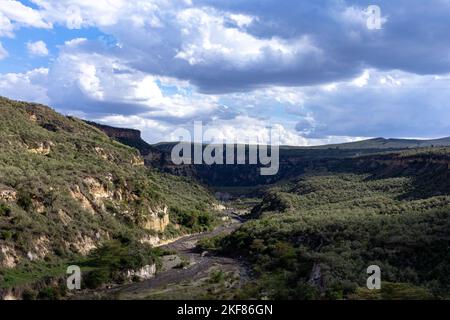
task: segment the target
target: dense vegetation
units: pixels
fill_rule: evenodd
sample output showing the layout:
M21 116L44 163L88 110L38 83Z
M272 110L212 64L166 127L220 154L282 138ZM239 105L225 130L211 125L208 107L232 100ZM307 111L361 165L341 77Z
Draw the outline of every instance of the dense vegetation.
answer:
M328 172L311 172L292 182L273 188L252 212L253 219L231 235L202 243L203 249L220 251L231 255L244 257L251 265L258 281L249 283L239 296L244 298L311 299L371 298L375 299L416 298L448 298L450 290L450 251L450 194L448 190L448 165L442 166L442 157L448 157L450 153L448 149L409 151L401 154L383 155L383 159L391 159L392 163L377 163L374 158L355 159L353 171L361 171L361 160L368 173ZM383 291L371 292L365 289L367 276L366 270L369 265L379 265L382 271ZM405 161L411 161L416 164L404 166ZM423 190L420 186L433 186Z

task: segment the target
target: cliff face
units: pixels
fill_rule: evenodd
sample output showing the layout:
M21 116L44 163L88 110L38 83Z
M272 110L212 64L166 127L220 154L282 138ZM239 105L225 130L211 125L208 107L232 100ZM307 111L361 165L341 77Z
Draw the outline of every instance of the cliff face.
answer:
M155 149L141 138L141 133L139 130L122 128L118 128L100 124L94 122L86 121L86 123L95 127L102 131L111 138L131 147L138 149L143 156L148 155L151 151L155 152Z

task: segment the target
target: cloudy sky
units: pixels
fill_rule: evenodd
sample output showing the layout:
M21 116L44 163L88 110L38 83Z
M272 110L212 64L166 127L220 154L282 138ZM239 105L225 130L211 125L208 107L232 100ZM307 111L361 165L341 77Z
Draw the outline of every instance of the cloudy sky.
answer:
M335 0L103 0L0 0L0 95L15 99L39 102L49 105L61 112L111 125L141 129L147 142L176 140L176 128L188 128L196 121L201 121L208 127L217 129L225 138L267 135L271 127L280 131L282 144L305 145L356 140L366 137L403 137L426 138L450 136L450 0L391 0L369 1ZM381 10L380 29L368 28L367 20L372 18L367 8L376 4Z

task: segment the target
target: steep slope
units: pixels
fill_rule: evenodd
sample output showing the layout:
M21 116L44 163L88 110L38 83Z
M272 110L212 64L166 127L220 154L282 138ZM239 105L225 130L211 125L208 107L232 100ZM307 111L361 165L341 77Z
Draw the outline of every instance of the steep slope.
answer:
M85 255L105 242L115 239L132 239L154 243L161 237L202 230L211 226L213 219L209 213L214 202L207 190L192 181L147 169L138 151L113 140L96 128L74 118L62 116L45 106L0 98L0 268L13 268L29 263Z

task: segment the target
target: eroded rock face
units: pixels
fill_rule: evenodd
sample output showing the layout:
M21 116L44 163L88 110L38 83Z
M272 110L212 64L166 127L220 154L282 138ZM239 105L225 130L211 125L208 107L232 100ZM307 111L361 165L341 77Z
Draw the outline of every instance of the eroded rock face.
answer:
M144 159L142 157L138 156L134 156L131 161L131 164L135 166L144 166L145 164Z
M156 246L160 245L161 241L161 238L157 235L153 236L148 235L146 236L140 240L140 243L145 244L151 245L152 246Z
M63 210L61 208L58 212L58 216L62 223L66 226L72 222L72 218Z
M103 148L99 147L95 147L94 150L99 157L105 160L113 160L113 157L104 150Z
M0 300L5 300L10 301L17 300L21 300L22 296L22 293L17 291L20 291L13 288L11 289L0 289Z
M147 280L155 276L156 272L156 264L151 264L153 265L147 265L137 270L128 270L126 274L127 279L132 280L132 279L137 277L140 281Z
M113 193L109 191L108 190L106 186L97 179L96 179L92 177L88 177L84 179L84 182L88 189L94 200L94 201L99 202L103 199L111 198L113 197Z
M42 236L40 237L34 241L33 245L34 247L32 251L27 252L27 258L31 261L41 260L42 259L49 254L50 250L49 252L50 241L46 236Z
M87 255L88 254L93 250L97 248L97 245L95 241L91 238L87 236L85 236L79 235L76 242L72 243L72 244L76 251L83 255Z
M167 207L162 207L164 208L157 208L154 210L149 210L149 214L148 216L142 224L143 229L152 230L158 232L163 232L168 225L169 225L170 221Z
M0 245L0 267L10 268L14 268L17 265L18 261L18 256L15 250L15 249L10 246L6 245Z
M8 202L12 202L17 200L17 191L9 187L2 185L0 185L0 200L2 200Z
M51 148L54 144L51 142L42 142L35 148L29 148L29 151L32 153L44 155L46 155L50 154L51 150Z
M69 191L71 196L81 205L81 207L92 214L95 214L95 211L91 203L87 197L82 193L78 185L76 185L72 191L72 189Z

